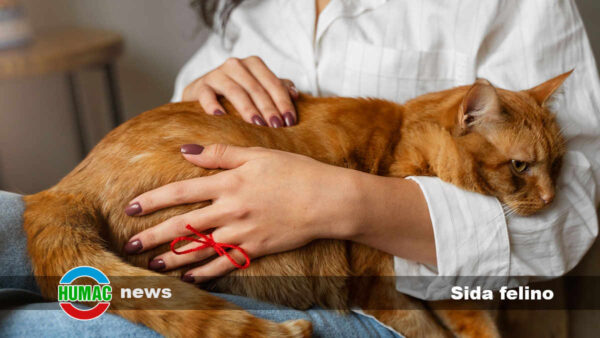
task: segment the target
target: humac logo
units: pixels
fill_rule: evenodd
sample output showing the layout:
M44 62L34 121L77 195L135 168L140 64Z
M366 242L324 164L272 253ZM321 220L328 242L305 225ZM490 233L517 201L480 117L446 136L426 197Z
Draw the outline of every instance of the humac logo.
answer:
M112 297L112 288L109 280L105 274L99 270L95 268L87 266L79 266L68 271L62 278L58 287L58 301L63 311L72 318L80 320L89 320L94 319L102 315L109 308ZM96 281L97 285L71 285L74 281L82 277L90 278ZM79 309L71 303L84 303L86 302L98 302L93 308L85 310Z

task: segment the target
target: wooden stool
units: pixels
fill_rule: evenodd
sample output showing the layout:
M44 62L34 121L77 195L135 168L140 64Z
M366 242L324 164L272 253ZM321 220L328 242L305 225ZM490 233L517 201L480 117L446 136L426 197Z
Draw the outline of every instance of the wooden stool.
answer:
M50 31L41 32L34 37L34 41L30 44L22 47L5 50L0 50L0 80L4 80L56 73L64 73L68 84L73 114L78 131L79 148L82 159L87 153L89 148L86 144L86 135L83 124L83 118L74 78L75 72L82 69L99 67L105 72L108 96L112 113L112 121L115 127L122 122L122 113L115 73L114 63L123 51L123 40L121 36L112 32L101 30L77 28Z

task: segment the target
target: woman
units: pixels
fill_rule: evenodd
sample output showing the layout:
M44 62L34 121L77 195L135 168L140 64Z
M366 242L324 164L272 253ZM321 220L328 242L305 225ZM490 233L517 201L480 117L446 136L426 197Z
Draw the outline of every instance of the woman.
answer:
M572 1L550 1L543 5L530 3L462 1L460 5L430 1L409 2L392 0L272 1L229 1L212 27L217 30L179 73L173 100L198 100L208 114L222 115L224 111L215 98L221 94L230 100L247 122L276 128L295 124L296 116L292 103L297 89L317 95L374 96L402 102L423 93L474 82L476 77L485 77L498 86L511 89L527 88L574 66L576 70L565 86L565 94L556 98L558 119L570 143L556 197L551 209L533 217L506 215L496 198L466 192L436 178L415 177L411 179L383 178L325 165L309 159L275 151L270 156L258 158L251 149L213 145L183 147L184 158L199 166L231 169L213 177L175 183L136 197L126 211L131 215L140 215L185 201L196 202L210 197L216 206L192 212L185 219L198 229L216 227L214 240L227 239L242 247L253 257L294 249L318 237L354 240L393 254L397 276L456 276L455 284L470 285L459 276L560 276L572 268L589 248L597 233L597 218L599 166L598 98L600 93L596 68L581 20ZM184 225L167 221L132 237L128 247L132 253L165 243L185 232ZM224 256L188 272L188 280L197 282L229 272L234 268ZM411 287L399 279L398 290L425 299L448 298L447 284ZM154 258L149 267L158 270L171 269L191 262L188 255L177 256L169 252ZM231 192L222 184L229 177L242 182ZM211 8L210 2L197 2L200 7ZM176 197L174 191L187 192Z
M558 96L558 118L570 143L553 207L541 214L526 218L505 214L496 198L465 192L436 178L414 177L409 179L383 178L322 164L304 157L276 151L259 157L250 149L213 145L187 145L182 148L184 158L199 166L230 169L215 176L168 185L134 198L124 212L134 217L179 203L212 199L213 206L186 215L186 221L198 229L215 227L214 240L240 245L253 258L297 248L317 238L351 239L394 254L396 275L423 277L426 283L413 283L398 277L397 290L425 299L449 298L448 288L454 285L472 285L472 280L462 276L560 276L577 264L597 235L596 210L600 196L596 187L600 179L598 111L600 88L594 61L579 14L572 1L531 2L507 1L462 1L455 4L449 2L384 0L340 0L322 1L240 0L194 2L215 32L179 74L173 100L198 100L208 114L221 115L226 113L216 100L218 94L230 99L247 122L275 128L294 125L298 119L292 105L297 89L319 95L374 96L401 102L423 93L471 83L478 77L486 77L498 86L513 89L526 88L573 67L577 69L565 86L565 96ZM134 236L125 248L132 255L168 241L184 233L166 222ZM188 272L183 280L197 282L228 273L234 267L222 256ZM191 263L189 256L164 253L150 262L149 268L161 271ZM235 189L227 189L219 178L232 178L240 182ZM488 279L486 287L499 287L506 284L506 278ZM353 315L351 322L364 319ZM449 276L440 282L435 276ZM176 196L173 191L187 191Z

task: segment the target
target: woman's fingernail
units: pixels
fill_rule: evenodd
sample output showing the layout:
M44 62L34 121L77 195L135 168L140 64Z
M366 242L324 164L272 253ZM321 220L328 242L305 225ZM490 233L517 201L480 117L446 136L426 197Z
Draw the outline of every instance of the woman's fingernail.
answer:
M132 216L140 214L142 211L142 209L139 203L137 202L129 205L125 208L125 212L128 216Z
M143 246L140 240L135 240L127 243L124 247L124 251L128 254L135 254L139 252L143 249Z
M195 281L194 276L193 278L192 274L186 274L181 278L182 280L183 281L187 283L194 283Z
M216 110L215 110L213 114L217 116L225 115L226 114L222 111L218 109Z
M289 87L290 92L293 97L296 98L298 97L298 92L295 86L290 86L292 87Z
M182 154L196 155L200 154L203 152L204 148L203 146L196 144L186 144L182 146L181 146L180 150Z
M291 112L287 112L283 114L284 119L286 126L290 127L291 126L295 125L296 122L294 116Z
M283 122L281 120L278 116L272 116L269 121L270 121L272 127L277 128L279 128L283 126Z
M267 126L267 124L262 117L258 115L254 115L251 119L252 122L257 125L263 126Z
M155 259L151 261L150 261L148 265L148 268L154 271L160 271L164 269L165 269L166 266L164 260L162 259Z

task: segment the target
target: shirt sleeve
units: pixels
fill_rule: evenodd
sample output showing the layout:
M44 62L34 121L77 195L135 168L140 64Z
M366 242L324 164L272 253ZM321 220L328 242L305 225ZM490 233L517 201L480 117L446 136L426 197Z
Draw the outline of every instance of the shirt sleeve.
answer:
M509 1L496 9L496 22L488 26L488 34L478 47L475 74L503 88L527 89L575 67L575 71L564 83L562 91L555 95L553 109L567 141L567 152L558 182L555 201L548 209L527 218L504 212L502 205L496 198L468 192L433 177L412 177L420 186L427 201L433 226L437 255L437 268L408 261L398 257L394 258L397 290L422 299L450 299L450 288L455 285L467 286L482 285L487 288L496 289L503 285L514 286L528 283L532 277L542 279L563 275L577 264L593 243L598 233L598 218L596 208L600 199L598 188L600 179L600 86L595 62L581 18L573 1ZM403 278L399 276L415 276L423 278ZM497 275L504 278L490 278Z
M171 102L178 102L182 100L183 91L187 85L222 64L231 54L224 46L223 37L217 32L212 32L202 46L183 67L180 71L176 79L174 93Z

